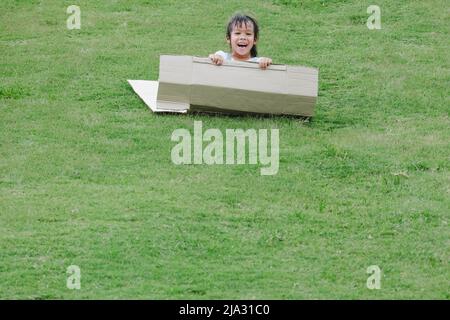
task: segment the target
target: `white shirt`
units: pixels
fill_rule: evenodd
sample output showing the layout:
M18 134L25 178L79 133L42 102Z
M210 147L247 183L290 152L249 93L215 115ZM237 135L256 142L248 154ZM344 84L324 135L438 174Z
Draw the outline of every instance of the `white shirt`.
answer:
M222 56L224 60L231 61L238 61L234 59L233 59L232 55L223 51L218 51L214 54ZM247 60L245 61L254 62L259 62L260 58L258 57L254 57Z

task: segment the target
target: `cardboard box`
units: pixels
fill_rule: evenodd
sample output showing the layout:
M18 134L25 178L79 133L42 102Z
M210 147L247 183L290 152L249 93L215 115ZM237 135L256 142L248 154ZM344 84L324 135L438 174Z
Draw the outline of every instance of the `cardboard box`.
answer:
M128 80L135 91L154 112L179 112L183 113L196 111L237 113L235 112L313 116L318 92L318 69L297 66L277 65L272 65L265 70L260 69L258 63L246 62L231 62L225 61L222 66L213 65L209 58L204 58L188 56L179 56L161 55L160 60L160 69L159 82L152 81Z

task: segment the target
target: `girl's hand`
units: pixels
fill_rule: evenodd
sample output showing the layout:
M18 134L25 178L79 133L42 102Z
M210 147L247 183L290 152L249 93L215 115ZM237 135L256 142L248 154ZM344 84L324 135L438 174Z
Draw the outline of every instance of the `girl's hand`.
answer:
M272 59L263 57L262 56L259 60L259 65L261 69L265 69L272 64Z
M222 56L215 54L210 54L209 57L214 64L218 65L222 65L224 60Z

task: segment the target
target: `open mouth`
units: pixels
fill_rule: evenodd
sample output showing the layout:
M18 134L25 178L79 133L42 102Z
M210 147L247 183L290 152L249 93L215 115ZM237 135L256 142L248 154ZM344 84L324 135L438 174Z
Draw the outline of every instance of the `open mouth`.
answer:
M242 48L246 48L248 46L243 44L238 44L238 47Z

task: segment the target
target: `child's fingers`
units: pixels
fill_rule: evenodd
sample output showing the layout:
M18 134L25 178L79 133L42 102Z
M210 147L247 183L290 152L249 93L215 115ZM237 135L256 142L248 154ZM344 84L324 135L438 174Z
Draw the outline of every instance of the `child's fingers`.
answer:
M269 58L262 58L260 61L259 66L260 64L260 68L265 69L272 64L272 60Z
M209 55L209 57L213 63L217 65L221 65L223 63L223 59L220 55L216 55L213 54Z
M263 59L262 59L259 64L261 69L266 69L268 65L267 64L267 60Z

